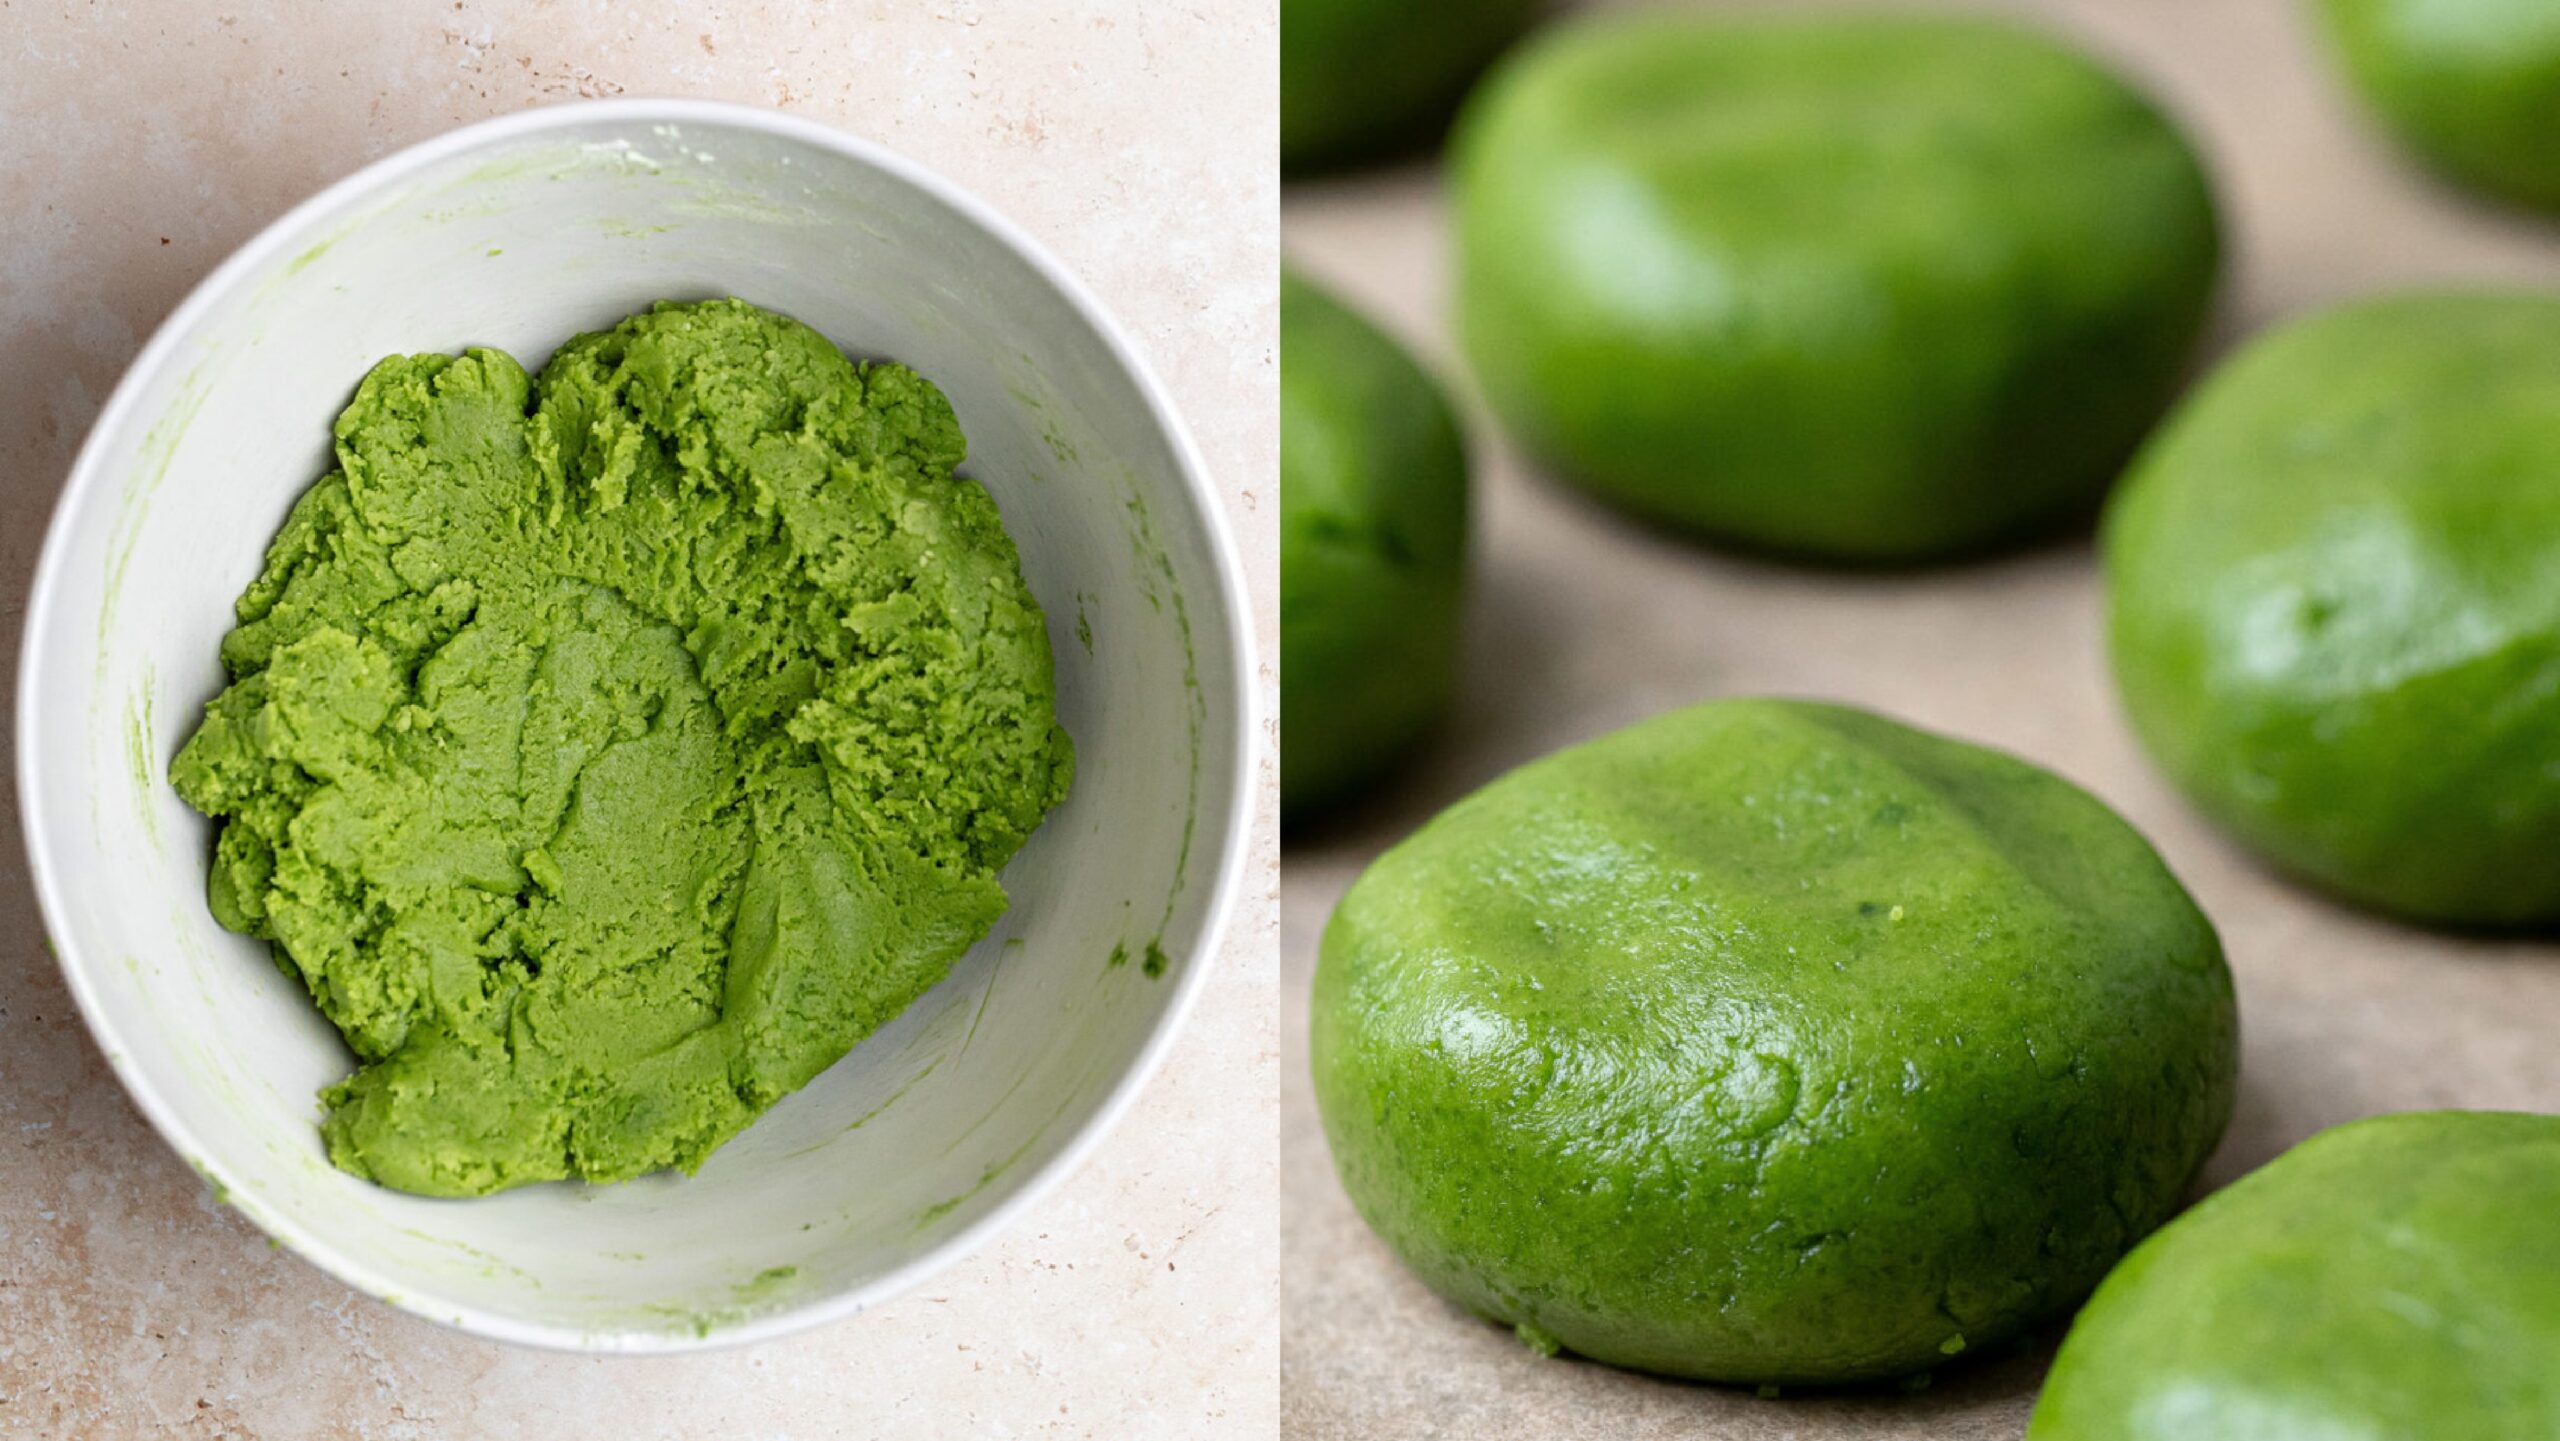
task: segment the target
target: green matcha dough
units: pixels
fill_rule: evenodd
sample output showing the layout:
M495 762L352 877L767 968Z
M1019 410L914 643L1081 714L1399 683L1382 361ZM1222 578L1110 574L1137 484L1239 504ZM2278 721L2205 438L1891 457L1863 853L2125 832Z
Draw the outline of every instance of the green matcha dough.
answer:
M2256 341L2214 374L2168 423L2119 491L2103 535L2114 671L2134 727L2162 768L2209 817L2289 871L2350 900L2422 921L2518 925L2560 919L2560 591L2560 296L2485 294L2390 297L2330 310Z
M2560 212L2560 5L2550 0L2318 0L2335 47L2362 98L2412 151L2452 179L2514 203Z
M1522 767L1460 802L1378 860L1349 892L1325 931L1311 1014L1315 1090L1342 1183L1368 1224L1435 1289L1535 1344L1633 1368L1724 1382L1822 1384L1915 1374L2068 1308L2173 1208L2228 1119L2237 1069L2234 994L2214 931L2143 839L2083 791L2022 762L1836 705L1733 699L1670 713Z
M965 443L944 395L905 367L854 364L809 328L734 300L660 307L564 345L535 379L498 351L386 358L335 423L336 466L294 506L220 649L231 679L170 768L180 796L219 823L209 901L222 925L266 940L354 1051L356 1073L325 1092L325 1143L338 1166L404 1192L468 1196L547 1179L617 1180L672 1166L686 1170L933 985L1007 906L995 873L1064 793L1072 771L1042 618L988 494L954 472Z
M1458 314L1463 342L1496 413L1535 454L1597 495L1646 517L1749 546L1841 562L1908 562L1979 549L2084 517L2173 392L2208 311L2219 255L2214 203L2195 155L2162 114L2107 70L2035 33L1995 19L1867 14L1724 17L1661 12L1561 26L1505 61L1470 103L1454 147Z
M2028 1429L2029 1441L2540 1441L2560 1435L2560 1204L2560 1118L2513 1113L2437 1112L2388 1115L2327 1130L2201 1203L2137 1249L2099 1288L2062 1345Z
M1445 120L1468 84L1497 53L1531 24L1545 0L1283 0L1281 8L1281 113L1283 165L1293 170L1355 162L1427 137L1430 128Z
M1286 685L1282 731L1284 807L1293 815L1340 796L1407 747L1449 704L1458 671L1468 468L1457 423L1439 389L1392 340L1293 273L1282 280L1282 664Z

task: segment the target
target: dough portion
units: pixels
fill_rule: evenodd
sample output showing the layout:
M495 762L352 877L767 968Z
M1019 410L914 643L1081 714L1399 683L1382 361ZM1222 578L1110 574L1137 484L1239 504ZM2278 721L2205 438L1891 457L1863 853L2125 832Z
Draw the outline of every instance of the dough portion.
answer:
M1315 1091L1343 1186L1372 1228L1433 1288L1540 1345L1638 1369L1734 1383L1827 1384L1918 1373L2067 1309L2138 1239L2168 1217L2230 1117L2238 1058L2233 988L2212 928L2143 840L2095 799L2025 763L1836 705L1734 699L1670 713L1522 767L1456 804L1384 856L1352 887L1325 932L1310 1018Z
M2560 6L2539 0L2320 0L2330 38L2361 98L2410 150L2446 177L2496 198L2553 213L2560 208L2560 64Z
M2212 190L2192 148L2158 109L2103 66L2017 23L1975 16L1801 12L1704 16L1687 10L1598 17L1553 25L1502 63L1466 108L1452 149L1459 336L1496 415L1551 468L1616 505L1689 531L1791 555L1857 562L1928 560L2011 541L2085 515L2173 394L2208 312L2220 251Z
M2301 318L2249 342L2179 406L2111 501L2103 539L2112 666L2129 719L2152 757L2201 812L2291 874L2346 899L2418 921L2467 925L2532 925L2560 919L2560 636L2560 297L2483 291L2372 297Z
M221 651L232 679L171 767L180 795L220 823L209 900L223 925L266 940L346 1039L360 1068L324 1094L329 1155L341 1167L402 1191L468 1196L547 1179L617 1180L668 1167L688 1169L936 982L1006 908L995 874L1068 787L1073 752L1057 726L1047 633L991 499L953 472L965 444L945 397L903 366L854 364L809 328L735 300L661 306L563 346L536 380L498 351L387 358L368 375L335 426L337 467L295 505Z
M1287 684L1282 732L1284 806L1293 818L1350 795L1406 749L1448 708L1458 677L1468 501L1467 462L1457 421L1440 389L1395 342L1322 291L1290 272L1282 289L1282 652Z
M2457 1438L2461 1441L2545 1441L2560 1429L2560 1250L2550 1226L2560 1207L2560 1117L2502 1112L2415 1112L2369 1118L2322 1132L2200 1203L2126 1258L2081 1312L2057 1355L2027 1432L2029 1441L2265 1441L2269 1438Z
M1293 171L1371 160L1401 145L1429 140L1480 70L1538 17L1543 0L1285 0L1281 7L1281 149L1283 166Z

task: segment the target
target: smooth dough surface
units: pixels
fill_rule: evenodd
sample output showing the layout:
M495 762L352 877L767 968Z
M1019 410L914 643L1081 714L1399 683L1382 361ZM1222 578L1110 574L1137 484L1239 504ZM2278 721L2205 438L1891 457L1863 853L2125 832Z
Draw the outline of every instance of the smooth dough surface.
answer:
M2356 902L2418 920L2475 925L2525 925L2560 918L2560 628L2560 295L2490 292L2410 295L2360 301L2296 321L2248 345L2185 400L2128 476L2108 514L2103 543L2114 673L2136 731L2160 766L2209 817L2293 874Z
M1726 15L1658 12L1558 24L1503 60L1466 108L1453 150L1459 332L1490 403L1509 428L1562 476L1621 506L1684 529L1783 553L1854 562L1911 561L1978 549L2062 524L2089 510L2174 391L2207 313L2220 254L2214 200L2194 152L2163 114L2109 70L2030 29L1992 18L1854 13Z
M1286 688L1282 734L1284 807L1294 816L1340 800L1392 762L1447 708L1457 681L1468 502L1467 462L1456 418L1438 387L1394 341L1312 284L1288 273L1282 291L1282 651Z
M903 366L855 364L807 327L734 300L662 306L562 346L536 378L498 351L388 358L372 370L335 426L337 465L294 506L221 647L230 680L170 769L181 796L220 823L209 900L223 925L267 940L352 1048L359 1068L325 1094L328 1153L340 1167L403 1191L466 1196L547 1179L617 1180L668 1167L687 1169L934 984L1006 908L995 873L1063 794L1071 774L1042 618L986 491L953 473L965 442L942 393Z
M2504 200L2548 211L2560 211L2560 71L2560 7L2547 0L2321 0L2330 36L2362 98L2403 143L2448 177Z
M2370 1118L2322 1132L2204 1201L2133 1252L2080 1313L2056 1358L2028 1431L2029 1441L2329 1441L2335 1438L2441 1438L2446 1441L2544 1441L2560 1431L2560 1273L2560 1117L2497 1112L2420 1112Z
M1283 165L1293 170L1339 165L1372 158L1399 145L1424 140L1432 126L1446 119L1462 92L1494 55L1530 25L1547 0L1283 0L1281 7L1281 140Z
M1540 1345L1644 1370L1738 1383L1829 1383L1915 1374L2068 1308L2174 1207L2231 1114L2237 1055L2232 985L2214 931L2142 838L2088 794L2020 761L1838 706L1734 699L1670 713L1522 767L1455 805L1377 861L1347 895L1324 934L1311 1017L1316 1093L1342 1183L1368 1223L1435 1289Z

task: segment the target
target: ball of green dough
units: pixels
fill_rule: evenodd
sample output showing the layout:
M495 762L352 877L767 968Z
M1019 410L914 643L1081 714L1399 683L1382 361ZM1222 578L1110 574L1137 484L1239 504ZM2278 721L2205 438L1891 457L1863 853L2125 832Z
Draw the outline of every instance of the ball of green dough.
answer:
M2104 68L2026 29L1983 18L1787 14L1721 19L1655 14L1561 27L1504 63L1470 105L1454 149L1461 338L1496 411L1535 453L1603 498L1674 525L1778 551L1859 562L1927 559L2007 540L2085 513L2169 398L2208 310L2219 254L2214 204L2195 155L2158 111Z
M2163 769L2207 815L2289 871L2357 902L2430 922L2509 924L2560 919L2560 425L2560 297L2476 293L2389 298L2337 308L2259 339L2212 376L2169 423L2121 488L2104 530L2114 670L2133 726Z
M1467 505L1467 469L1459 427L1443 393L1392 340L1318 289L1290 273L1282 287L1282 521L1283 808L1294 814L1339 796L1408 746L1448 705L1457 676Z
M2389 1115L2327 1130L2203 1202L2136 1250L2099 1288L2062 1345L2028 1431L2029 1441L2329 1441L2350 1438L2442 1438L2446 1441L2546 1441L2560 1434L2560 1202L2560 1118L2512 1113L2438 1112Z
M2560 211L2560 5L2550 0L2321 0L2329 31L2355 89L2406 145L2446 176L2519 204Z
M1459 803L1377 861L1349 892L1325 931L1311 1017L1315 1090L1342 1183L1369 1225L1436 1290L1537 1344L1643 1370L1738 1383L1829 1383L1916 1373L2069 1307L2140 1237L2166 1218L2229 1118L2237 1063L2234 995L2214 931L2143 839L2088 794L2023 762L1836 705L1735 699L1671 713L1522 767Z
M1281 8L1281 113L1283 165L1293 170L1361 160L1422 136L1450 113L1464 89L1489 60L1531 23L1544 0L1283 0Z

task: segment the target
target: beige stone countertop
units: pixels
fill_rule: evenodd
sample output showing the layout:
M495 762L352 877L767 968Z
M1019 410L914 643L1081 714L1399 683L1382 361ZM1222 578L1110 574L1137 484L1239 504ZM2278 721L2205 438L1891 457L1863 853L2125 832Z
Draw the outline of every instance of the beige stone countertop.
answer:
M77 444L129 358L187 288L258 228L310 192L391 150L471 120L585 95L694 95L776 106L854 131L933 167L1017 220L1096 289L1169 384L1223 489L1246 555L1263 656L1276 653L1275 0L1084 4L1028 0L602 5L579 0L401 3L0 0L0 587L4 673L14 675L18 617L46 518ZM1261 825L1227 945L1169 1062L1088 1164L981 1252L876 1312L770 1343L669 1360L591 1359L508 1348L391 1311L266 1243L151 1133L103 1065L46 954L12 807L0 838L0 1437L338 1438L1247 1437L1272 1433L1276 1406L1275 833ZM1266 663L1257 703L1276 714L1274 669Z
M1945 1370L1928 1391L1782 1398L1648 1379L1569 1359L1548 1361L1433 1297L1361 1226L1333 1179L1305 1076L1306 992L1322 922L1364 862L1440 807L1518 763L1659 711L1714 696L1777 691L1847 699L2039 761L2103 796L2152 838L2218 924L2238 980L2245 1044L2239 1111L2206 1181L2224 1183L2313 1131L2370 1112L2452 1105L2560 1110L2560 945L2447 939L2357 915L2273 879L2190 814L2134 748L2102 666L2096 577L2085 538L1960 568L1880 575L1797 570L1699 547L1634 526L1534 477L1479 412L1473 429L1479 496L1469 677L1456 717L1388 793L1324 829L1291 835L1283 896L1283 1433L1301 1441L1717 1438L2016 1438L2056 1334L2003 1356ZM2032 16L2118 60L2189 124L2215 170L2230 226L2229 272L2213 351L2296 311L2374 290L2468 280L2560 284L2560 226L2501 213L2448 191L2406 167L2350 110L2297 0L2007 0L1977 7ZM1423 163L1286 189L1282 232L1293 261L1372 313L1464 389L1445 323L1444 237L1435 171Z

